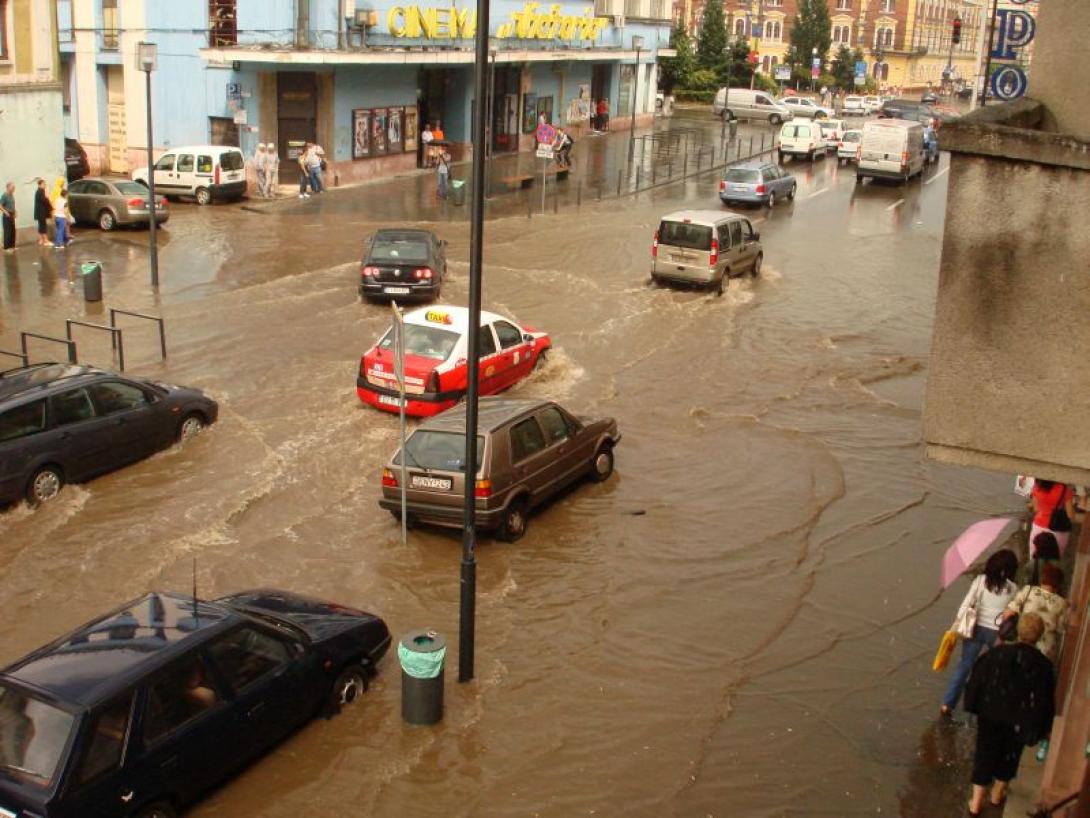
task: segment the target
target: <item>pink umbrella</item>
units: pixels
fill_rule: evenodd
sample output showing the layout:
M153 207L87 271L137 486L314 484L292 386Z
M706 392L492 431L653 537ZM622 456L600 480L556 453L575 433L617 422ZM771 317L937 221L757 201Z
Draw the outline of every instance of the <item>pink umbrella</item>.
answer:
M998 541L1005 528L1016 520L1013 518L992 518L975 523L965 530L947 550L943 558L942 573L942 588L948 587L970 566L979 559L982 554Z

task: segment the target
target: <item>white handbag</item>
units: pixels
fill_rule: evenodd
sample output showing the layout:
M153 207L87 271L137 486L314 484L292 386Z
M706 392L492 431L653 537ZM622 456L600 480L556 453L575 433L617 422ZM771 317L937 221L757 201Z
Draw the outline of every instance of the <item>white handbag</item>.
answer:
M951 629L961 637L967 639L972 638L977 623L978 613L977 609L985 580L984 576L980 574L975 581L973 590L970 591L972 597L968 604L960 608Z

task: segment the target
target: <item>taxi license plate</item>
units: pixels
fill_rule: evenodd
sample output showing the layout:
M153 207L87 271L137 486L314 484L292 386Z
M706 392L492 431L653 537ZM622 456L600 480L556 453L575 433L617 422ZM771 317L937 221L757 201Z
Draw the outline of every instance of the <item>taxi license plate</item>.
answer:
M383 395L378 395L378 402L381 404L399 407L401 406L401 401L398 397Z
M387 294L407 294L411 292L411 289L408 287L384 287L383 292Z
M410 475L410 487L417 489L428 489L446 491L450 491L453 486L453 478L435 477L417 474Z

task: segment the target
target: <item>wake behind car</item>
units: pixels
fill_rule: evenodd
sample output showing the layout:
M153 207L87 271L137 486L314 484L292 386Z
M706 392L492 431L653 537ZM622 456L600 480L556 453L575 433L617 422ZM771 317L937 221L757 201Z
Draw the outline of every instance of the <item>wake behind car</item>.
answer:
M602 483L613 473L614 448L621 438L615 419L577 417L552 401L485 398L479 404L477 451L478 468L474 488L477 524L484 530L496 530L501 538L510 542L518 539L526 532L529 511L585 476ZM406 509L411 521L458 527L462 525L465 484L465 404L420 424L406 440L404 470L399 449L383 469L381 506L400 519L402 473L406 480Z
M66 482L80 482L149 456L179 440L191 438L218 418L218 404L200 390L123 376L91 367L52 363L33 365L0 373L0 505L15 503L24 497L34 504L54 499Z
M468 311L465 307L436 306L405 313L405 371L406 413L413 416L430 416L454 406L466 394L468 377ZM480 395L489 395L503 391L528 376L541 361L551 345L550 336L491 312L482 312L479 339L480 370L479 375ZM361 357L357 381L357 394L361 401L376 408L395 413L400 411L400 398L395 367L395 330L393 326Z
M432 300L439 296L442 281L446 273L445 242L427 230L405 229L379 230L372 238L361 264L359 294L362 299L389 298L399 301L412 300Z
M771 208L778 199L792 200L798 188L794 176L773 163L748 162L729 168L719 186L719 197L724 204L740 203L763 204Z
M187 805L274 746L319 713L331 714L360 697L390 643L390 633L381 618L359 610L274 590L256 590L208 602L171 594L149 593L43 647L0 671L0 815L51 818L172 818Z

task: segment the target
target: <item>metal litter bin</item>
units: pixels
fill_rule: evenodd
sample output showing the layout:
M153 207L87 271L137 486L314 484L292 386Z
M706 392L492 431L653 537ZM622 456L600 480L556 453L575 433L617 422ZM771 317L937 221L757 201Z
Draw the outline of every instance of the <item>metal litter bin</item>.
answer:
M90 302L94 302L101 301L103 296L102 291L102 266L100 262L96 261L90 261L81 264L81 278L85 301Z
M738 119L732 117L728 123L729 138L733 140L736 136L738 127Z
M443 711L445 639L434 631L421 630L408 633L399 642L398 653L402 671L402 717L406 722L416 725L432 725L441 720Z
M455 206L462 206L465 202L465 180L451 180L450 185L451 189L452 201Z

